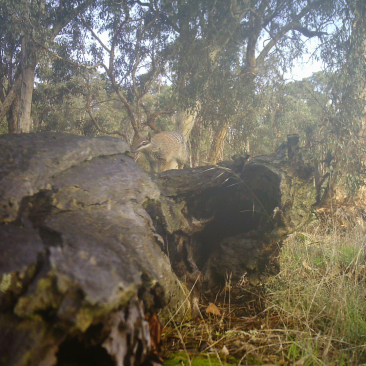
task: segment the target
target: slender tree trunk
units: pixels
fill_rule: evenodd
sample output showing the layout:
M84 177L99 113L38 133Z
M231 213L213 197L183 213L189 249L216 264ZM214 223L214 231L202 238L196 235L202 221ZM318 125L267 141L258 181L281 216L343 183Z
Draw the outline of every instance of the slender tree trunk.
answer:
M22 40L21 48L22 58L21 64L22 68L22 81L20 97L20 107L19 112L17 129L17 133L29 133L31 124L31 111L33 90L34 86L35 68L37 63L35 54L32 51L32 44L28 36L24 36Z
M29 132L31 124L31 113L32 99L36 66L43 51L33 43L31 36L23 35L21 43L21 70L20 75L4 100L0 112L0 124L5 116L11 116L9 128L13 129L16 120L17 125L16 132ZM62 11L62 6L57 10L55 15L58 20L53 24L51 37L43 40L45 44L52 42L54 39L69 22L79 14L83 13L89 5L93 4L94 0L83 0L78 6L66 13ZM28 2L33 6L39 6L39 12L45 12L46 0L41 0L37 1L29 0ZM13 107L15 93L18 94L20 88L20 98ZM32 31L27 27L23 30L29 34ZM20 110L16 119L14 116L16 110ZM30 19L28 10L27 23ZM12 112L9 111L12 107Z
M201 128L200 123L195 123L193 127L192 132L190 137L191 145L191 152L190 150L191 161L192 167L198 167L200 162L200 158L199 154L200 148L200 137L201 139L200 132Z
M227 132L228 128L230 124L229 120L227 120L221 124L215 134L214 137L209 153L208 158L209 163L214 164L216 164L219 159Z
M8 110L6 114L8 125L8 133L16 133L17 131L17 127L18 117L20 105L20 98L19 94L16 94L15 99L14 99L12 104Z
M29 66L23 71L23 81L21 89L20 106L18 121L18 125L17 132L20 133L24 132L26 133L30 132L31 120L31 110L33 90L34 79L35 71L33 67Z
M14 85L13 85L8 93L5 98L1 107L0 114L0 123L2 122L6 115L8 120L9 113L14 113L11 110L14 102L17 97L19 97L19 93L21 85L22 77L23 76L19 76ZM17 121L17 116L15 120Z
M355 34L355 36L359 38L359 50L360 48L359 54L361 59L366 57L366 23L365 19L366 11L366 7L365 3L361 2L356 4L357 14L356 20L353 26L353 31ZM360 96L363 100L365 106L363 110L363 116L361 124L361 134L364 138L366 135L366 87ZM352 50L355 50L354 46ZM365 79L365 75L364 77L363 79ZM351 43L354 44L354 42Z

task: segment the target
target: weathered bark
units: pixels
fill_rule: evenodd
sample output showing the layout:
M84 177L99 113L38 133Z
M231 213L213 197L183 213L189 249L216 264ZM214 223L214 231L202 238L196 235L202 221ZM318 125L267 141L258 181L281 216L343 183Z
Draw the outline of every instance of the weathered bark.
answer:
M168 258L162 251L163 241L152 225L152 220L144 208L145 202L160 201L160 192L151 177L123 153L129 148L126 143L114 138L86 138L65 134L37 134L0 135L0 271L0 352L3 365L49 365L73 363L71 349L76 346L82 354L92 343L91 352L95 352L109 365L140 364L153 353L148 321L144 317L149 313L154 322L154 313L168 303L172 312L180 304L184 305L184 286L177 286L178 281L171 269ZM96 365L96 360L89 362Z
M193 127L192 134L189 141L190 141L190 153L191 167L195 168L199 166L200 164L200 157L199 153L200 149L200 136L201 128L200 123L195 123Z
M126 153L128 145L115 137L89 138L64 134L8 134L0 137L0 272L0 351L6 366L21 366L81 364L78 354L82 356L83 364L138 365L147 360L159 361L158 339L153 339L149 329L159 329L153 334L161 334L155 313L167 304L171 308L186 309L185 284L192 289L192 304L197 304L204 272L205 285L209 289L225 280L223 270L230 269L233 273L232 281L236 281L243 271L249 271L252 279L268 265L279 241L289 232L305 223L315 202L311 168L303 163L296 145L297 139L292 137L272 155L254 158L249 162L243 157L214 166L168 171L157 176L144 172ZM77 356L72 353L72 349L78 349ZM239 259L237 253L243 253Z
M235 157L234 161L221 163L217 166L207 166L189 170L165 172L160 175L161 192L166 196L183 198L184 208L180 211L189 213L190 218L186 220L183 214L175 212L171 220L166 225L168 232L176 234L168 238L169 253L173 268L179 277L188 273L196 279L201 271L208 289L225 283L225 273L232 272L232 283L240 280L239 276L248 271L248 277L255 283L263 274L264 268L271 268L270 262L278 250L280 242L287 234L309 222L312 214L312 207L316 202L316 191L313 185L312 167L304 163L297 147L299 137L289 136L288 142L280 146L274 154L252 158L249 162L246 157ZM182 253L192 253L187 259ZM238 254L233 257L233 253L242 253Z
M30 132L31 122L31 110L32 102L33 88L35 72L35 66L29 65L31 66L26 67L23 73L23 79L22 83L20 101L19 114L17 124L17 133L26 133Z

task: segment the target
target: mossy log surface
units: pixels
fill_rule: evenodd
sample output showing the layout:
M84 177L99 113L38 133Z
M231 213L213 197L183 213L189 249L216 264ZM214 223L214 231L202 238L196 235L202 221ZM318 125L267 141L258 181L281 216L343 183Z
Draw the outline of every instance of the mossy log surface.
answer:
M158 361L157 339L151 339L150 333L155 313L161 309L169 309L170 313L187 310L186 291L199 276L209 288L222 283L225 271L231 270L236 280L246 271L256 277L268 264L278 243L290 231L304 224L311 215L311 208L315 201L311 167L304 163L293 141L289 139L275 154L253 158L249 161L242 157L214 166L168 171L157 176L144 171L126 154L130 148L124 141L110 137L90 138L58 133L0 135L0 365L107 365L140 364L147 359ZM192 296L198 297L202 282L198 282Z

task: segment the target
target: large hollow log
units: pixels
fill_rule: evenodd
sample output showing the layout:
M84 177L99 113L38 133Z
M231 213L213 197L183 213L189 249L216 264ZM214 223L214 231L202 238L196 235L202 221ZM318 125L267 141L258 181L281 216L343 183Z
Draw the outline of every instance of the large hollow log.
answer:
M245 275L254 282L259 282L266 268L270 270L271 259L278 253L278 249L286 235L308 223L313 215L312 208L315 203L316 192L313 183L313 168L304 162L299 150L298 135L289 135L288 141L280 146L274 154L255 157L248 161L246 157L237 156L231 161L215 165L180 171L171 171L161 174L158 178L160 190L165 197L174 201L173 207L161 209L162 213L156 217L174 217L163 224L163 230L159 232L159 223L154 221L159 233L167 232L173 234L167 238L171 263L177 275L181 277L188 273L195 278L202 273L205 283L208 288L224 284L226 275L230 274L231 280L238 281Z
M0 135L0 363L6 365L101 365L140 364L147 360L159 362L158 339L150 336L159 333L156 313L161 309L170 309L166 314L181 313L187 309L186 286L193 287L192 301L198 298L203 283L209 289L222 283L229 270L236 281L247 273L255 282L268 265L280 242L287 233L304 224L311 215L311 208L315 201L311 167L303 162L298 149L298 137L292 136L273 155L251 158L239 157L219 165L164 172L157 176L144 172L126 153L129 148L123 141L111 137L89 138L65 134L48 134Z

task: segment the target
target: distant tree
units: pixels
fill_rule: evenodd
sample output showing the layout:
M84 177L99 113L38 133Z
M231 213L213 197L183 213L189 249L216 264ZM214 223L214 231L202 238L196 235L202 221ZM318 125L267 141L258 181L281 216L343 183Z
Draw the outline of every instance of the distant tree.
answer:
M329 91L329 101L334 113L330 115L328 132L333 136L333 144L329 151L332 155L335 172L329 189L340 179L354 192L365 182L365 167L366 151L365 147L366 131L365 125L366 117L366 23L366 3L362 1L355 1L343 9L343 22L335 23L335 31L328 43L323 46L322 55L330 72L327 87Z
M300 57L306 49L306 39L313 37L321 38L326 36L327 27L340 17L341 1L268 1L241 2L233 1L209 2L202 1L198 7L191 8L186 4L185 11L177 12L177 23L176 32L180 41L179 58L172 60L172 71L181 110L178 114L178 126L187 136L194 123L193 115L198 113L206 101L207 90L214 90L222 94L212 99L220 98L226 108L233 94L225 91L243 88L247 88L247 92L241 91L240 94L248 96L246 106L242 105L242 109L252 110L251 101L255 99L251 93L255 92L254 80L260 75L259 70L269 59L276 60L278 67L286 70L296 58ZM226 134L232 126L232 122L227 117L213 123L213 135L208 160L215 164L222 150ZM214 77L222 75L224 84L231 80L231 86L227 85L226 90L218 90L215 86L218 80L211 77L217 68L221 70ZM232 62L224 62L228 57ZM229 97L224 103L225 95ZM193 18L187 15L193 13Z
M80 74L73 77L68 80L55 82L46 82L44 74L42 80L43 82L36 85L33 97L32 118L34 127L34 131L54 131L67 132L91 136L102 134L107 131L120 135L126 139L129 133L128 124L120 122L126 119L126 115L119 105L117 96L111 91L107 82L99 73L92 72L90 83L86 82L84 77ZM97 130L87 111L87 105L88 101L98 120L98 125L101 131Z
M133 137L133 131L127 114L111 85L110 81L102 74L94 70L88 70L84 72L76 72L67 78L58 79L59 75L53 71L55 65L50 65L44 61L38 69L37 76L38 81L34 90L32 116L34 131L60 131L92 136L110 134L119 136L128 141ZM157 83L152 86L152 91L145 97L144 102L146 108L151 109L159 108L159 105L163 104L165 99L169 98L170 88ZM170 125L171 119L160 116L157 120L157 128L168 129L174 128ZM88 109L92 114L93 118L89 116Z
M92 67L102 67L110 80L113 88L125 109L135 133L138 133L143 124L150 126L153 130L159 131L153 121L159 116L177 111L178 127L188 136L194 122L194 116L199 112L211 83L216 83L211 75L223 75L223 84L234 83L248 86L249 90L254 90L251 84L258 74L258 67L274 52L283 57L278 57L284 68L305 50L304 39L311 37L323 37L328 24L337 18L339 3L325 0L293 2L288 0L276 1L265 0L249 3L235 0L212 2L205 0L193 1L166 1L147 2L133 1L102 1L71 23L60 42L72 44L83 50L90 58L80 59L81 53L74 51L72 61ZM143 101L159 77L171 80L175 93L172 100L158 110L148 110ZM209 159L214 162L230 123L226 118L217 129ZM60 50L55 50L62 57ZM225 60L233 60L233 64Z
M9 116L8 121L15 121L10 117L27 115L33 82L20 82L25 75L33 80L35 67L46 53L52 60L51 70L60 84L70 82L71 75L80 75L86 82L81 94L62 94L84 101L89 122L94 126L88 133L121 133L121 128L112 123L106 123L97 104L105 97L117 99L125 123L127 119L135 135L147 126L157 132L162 128L171 127L172 121L166 116L175 116L177 128L188 138L193 128L191 144L196 147L202 145L202 150L195 148L194 164L198 164L200 160L215 163L238 146L242 150L256 146L254 131L265 132L270 122L275 126L266 148L271 149L278 140L288 114L280 105L265 106L280 97L266 98L262 92L270 77L278 78L275 89L282 90L280 74L291 66L294 60L302 55L306 48L306 39L314 37L327 42L332 36L327 34L330 25L345 24L344 29L350 30L355 24L355 8L338 0L291 1L287 0L256 0L252 1L222 0L213 2L208 0L163 0L144 2L136 0L112 0L84 1L55 4L46 0L36 3L18 0L14 3L3 0L5 5L2 10L4 36L0 36L2 52L12 54L4 64L10 70L3 79L2 116ZM41 101L37 98L37 126L43 126L40 117ZM106 84L102 87L94 78L101 73ZM19 118L18 131L27 129L21 128L23 119ZM22 54L26 56L27 62L20 63ZM20 93L16 93L18 84L24 88ZM18 37L14 27L20 30L23 36ZM346 14L349 22L339 22ZM38 84L37 89L41 94L43 88ZM204 131L194 126L197 120L197 127L204 126ZM157 88L164 89L164 93L157 92ZM207 139L202 143L197 136ZM8 22L13 16L16 22Z
M79 14L83 13L87 7L95 2L91 0L66 0L58 2L46 0L35 1L23 0L2 0L0 8L0 60L1 84L0 99L2 103L0 113L0 124L7 116L9 132L29 132L31 123L30 117L35 73L36 66L47 48L50 47L55 38L69 22Z

